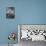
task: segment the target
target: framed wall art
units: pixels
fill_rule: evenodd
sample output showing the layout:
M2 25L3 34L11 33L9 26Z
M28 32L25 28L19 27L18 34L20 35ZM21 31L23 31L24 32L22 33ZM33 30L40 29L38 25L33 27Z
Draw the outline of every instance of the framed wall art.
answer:
M6 10L6 18L13 18L11 19L15 18L15 7L7 7Z

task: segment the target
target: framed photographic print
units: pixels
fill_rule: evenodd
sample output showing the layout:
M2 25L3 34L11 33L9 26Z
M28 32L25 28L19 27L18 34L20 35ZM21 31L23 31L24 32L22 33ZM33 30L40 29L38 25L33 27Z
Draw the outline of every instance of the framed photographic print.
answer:
M18 42L21 43L20 46L31 46L31 45L36 45L36 44L42 45L44 41L46 43L46 24L18 24ZM39 42L41 42L39 43ZM32 44L33 43L33 44ZM35 44L34 44L35 43ZM41 44L40 44L41 43Z
M15 18L15 7L7 7L6 10L6 18L13 18L11 19Z
M35 24L21 24L19 25L18 26L18 38L20 39L19 42L22 40L26 40L37 41L46 41L46 25L42 24L44 25L40 24L42 25L38 24L33 25Z

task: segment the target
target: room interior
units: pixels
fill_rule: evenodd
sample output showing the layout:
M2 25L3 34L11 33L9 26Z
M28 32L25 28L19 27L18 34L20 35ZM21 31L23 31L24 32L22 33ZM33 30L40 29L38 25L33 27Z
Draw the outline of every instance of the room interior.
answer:
M26 39L23 40L23 36L21 37L21 39L19 37L21 36L17 34L20 34L20 32L18 33L19 30L20 30L20 28L18 28L18 24L43 24L44 25L45 24L46 25L46 0L0 0L0 46L8 46L8 42L9 42L8 36L11 32L15 32L16 35L17 36L15 41L15 44L13 44L13 46L19 46L20 43L20 46L24 45L23 46L46 46L46 41L44 40L45 38L44 36L45 36L45 33L41 33L46 30L46 29L45 30L41 28L40 30L36 27L37 29L33 29L33 32L32 29L29 32L27 31L28 33L25 34L29 35L27 37L29 37L29 38L27 38L25 37ZM38 35L38 38L36 37L36 39L35 39L34 34L36 36L37 34L42 34L40 36ZM8 13L7 8L9 9L10 6L10 10L9 10L11 12L10 14ZM11 7L14 7L14 10L11 9ZM11 13L14 13L14 14L12 14L13 16L8 16L11 15ZM24 28L28 28L27 30L29 30L28 26ZM30 33L31 33L31 36L30 36ZM32 37L32 34L33 34L33 37ZM23 29L24 31L25 29ZM37 33L35 31L37 31ZM34 37L34 40L33 37ZM34 30L36 30L34 31ZM41 30L43 30L41 31ZM39 38L39 37L41 37ZM30 40L30 39L32 39ZM37 41L37 40L39 40ZM10 42L11 43L11 41ZM22 41L20 42L20 41ZM11 46L11 44L10 45ZM11 11L12 11L12 12ZM7 13L8 13L8 14ZM14 16L15 15L15 16ZM25 31L26 32L26 31ZM31 32L32 31L32 32ZM36 34L36 35L35 34ZM44 35L44 36L43 35ZM30 37L29 37L30 36ZM19 39L18 38L19 38ZM41 38L42 38L42 39ZM29 40L28 39L29 39Z

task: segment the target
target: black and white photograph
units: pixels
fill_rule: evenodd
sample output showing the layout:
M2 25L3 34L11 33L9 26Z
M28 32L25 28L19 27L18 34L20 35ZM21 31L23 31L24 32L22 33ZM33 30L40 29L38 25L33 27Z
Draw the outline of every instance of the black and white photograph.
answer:
M20 45L21 46L32 46L30 45L34 46L35 45L33 44L38 45L40 46L40 42L42 46L44 42L45 44L46 42L46 25L37 25L25 24L21 24L19 25L18 26L18 32L19 36L18 34Z

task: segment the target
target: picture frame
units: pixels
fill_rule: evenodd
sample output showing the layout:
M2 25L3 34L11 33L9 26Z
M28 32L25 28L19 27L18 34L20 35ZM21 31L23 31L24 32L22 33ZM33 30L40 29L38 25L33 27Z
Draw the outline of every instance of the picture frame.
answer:
M6 10L6 18L9 18L14 19L15 17L15 7L7 7Z

